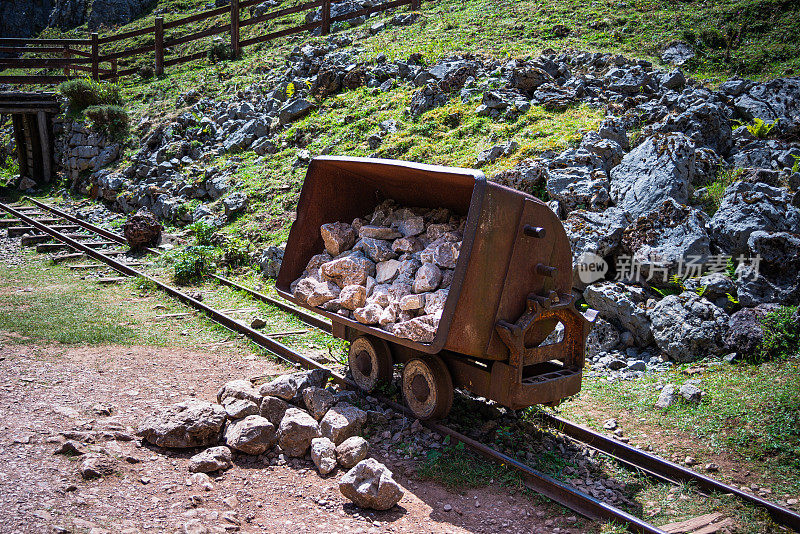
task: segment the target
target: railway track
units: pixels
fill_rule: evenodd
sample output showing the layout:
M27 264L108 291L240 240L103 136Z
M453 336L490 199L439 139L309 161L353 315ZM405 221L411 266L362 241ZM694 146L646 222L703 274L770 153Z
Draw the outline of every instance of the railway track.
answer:
M6 219L0 219L0 227L8 227L10 236L35 231L76 251L72 257L84 255L99 261L124 275L143 278L182 302L204 313L220 324L242 335L291 364L310 369L325 367L272 338L232 318L221 310L209 306L171 286L134 268L142 263L125 263L114 258L122 251L104 251L97 247L112 244L127 246L122 236L84 221L52 206L33 199L29 199L33 207L0 205L0 209L15 218L11 224L20 224L25 226L11 226ZM775 522L800 532L800 514L774 503L620 442L587 428L549 414L542 414L542 422L565 435L613 458L623 465L663 481L674 483L692 483L702 491L732 494L749 503L768 511ZM448 427L435 422L421 421L428 429L461 442L471 449L492 461L508 466L518 472L527 487L590 519L612 521L626 525L631 532L660 533L666 532L624 511L609 505ZM326 332L332 331L330 322L279 300L217 275L211 275L220 283L244 292L255 299L265 302L297 317L308 325ZM341 386L356 389L355 384L344 376L332 372L333 380ZM395 410L410 414L407 408L389 399L375 396ZM106 239L97 246L96 238ZM79 229L80 233L63 233ZM147 249L152 253L161 253L153 249ZM41 242L37 247L49 243Z

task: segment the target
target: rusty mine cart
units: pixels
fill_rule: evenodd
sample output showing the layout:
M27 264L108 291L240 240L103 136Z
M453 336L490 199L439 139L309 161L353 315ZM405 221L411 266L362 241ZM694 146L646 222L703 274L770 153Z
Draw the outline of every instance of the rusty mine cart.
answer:
M545 203L527 194L487 181L482 171L369 158L317 157L311 162L301 191L296 219L291 228L276 286L279 295L306 308L310 307L291 296L290 283L301 276L310 258L324 249L319 227L326 223L352 220L372 212L383 200L393 199L401 205L431 208L445 207L467 218L459 257L436 335L431 343L416 342L317 308L309 308L333 320L333 336L350 341L349 366L355 384L368 392L382 381L391 379L395 362L404 364L402 383L403 398L416 416L422 419L439 419L448 415L456 386L514 409L557 402L580 391L586 342L596 311L578 312L571 291L572 269L570 244L560 221ZM560 322L559 334L550 336Z

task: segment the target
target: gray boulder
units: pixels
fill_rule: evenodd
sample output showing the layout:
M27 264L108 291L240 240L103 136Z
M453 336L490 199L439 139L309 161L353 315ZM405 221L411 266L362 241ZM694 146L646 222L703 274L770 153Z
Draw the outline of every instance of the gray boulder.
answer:
M248 196L242 192L235 192L223 199L223 202L225 210L225 215L230 219L244 212L247 208L249 201Z
M261 396L257 390L252 385L250 381L246 380L234 380L228 382L221 387L217 394L217 399L218 403L223 403L226 399L230 398L247 400L259 405L261 401Z
M598 134L601 138L614 141L620 145L624 151L628 151L630 148L629 140L627 134L627 129L623 120L615 117L608 117L603 122L598 129Z
M137 431L137 435L154 445L162 447L181 448L188 448L215 445L219 440L222 429L226 419L226 412L221 406L204 401L191 399L186 401L161 408L154 414L145 419Z
M572 211L563 224L570 242L573 256L573 287L580 290L590 283L601 280L605 276L605 272L590 270L589 265L598 258L605 259L616 253L621 241L624 229L629 225L630 219L626 212L616 207L611 207L602 212L594 212L582 210Z
M189 471L195 473L208 473L227 469L232 466L232 452L227 446L215 446L207 449L191 457L189 463Z
M733 304L727 295L736 295L736 286L733 280L725 274L720 272L716 272L704 276L688 278L684 282L685 290L698 292L702 293L702 297L730 313L733 309Z
M747 243L753 257L761 260L752 260L747 264L740 264L737 268L737 289L740 303L744 306L755 306L762 303L775 302L785 304L795 304L800 302L800 251L800 237L796 234L785 232L770 233L759 230L751 233Z
M603 353L609 352L618 346L620 342L619 330L610 323L600 317L597 317L586 341L586 353L587 357L591 358Z
M284 252L284 247L270 246L261 252L258 263L263 276L273 279L277 278L282 263Z
M665 48L661 56L661 60L665 63L679 66L694 58L696 54L693 48L688 44L684 42L674 42Z
M542 69L530 64L525 64L512 68L509 84L510 86L525 92L529 92L533 91L543 84L553 81L553 77L549 73Z
M303 390L309 387L323 387L327 381L330 375L330 371L323 369L312 370L293 373L279 376L270 382L262 385L259 391L262 396L273 396L299 404L302 400L302 396Z
M476 166L480 167L487 164L495 162L498 158L511 155L518 150L519 144L515 141L510 141L504 144L492 146L491 148L481 151L478 156L476 162Z
M288 408L280 424L278 431L278 442L282 450L289 456L300 457L306 454L314 438L321 437L320 426L309 414L302 410L295 408Z
M603 170L607 172L620 163L625 153L622 146L618 141L602 137L598 132L589 132L583 137L580 147L598 156L602 162Z
M691 404L699 404L701 401L704 395L703 391L701 390L695 382L690 380L685 383L681 386L679 390L680 394L684 399L687 402Z
M657 208L666 200L671 198L681 204L687 204L689 196L689 185L693 177L695 161L695 149L693 141L682 133L669 133L650 137L626 155L620 164L611 170L611 186L610 195L616 205L637 217L648 213Z
M152 0L92 0L87 19L89 30L95 30L103 26L121 26L127 24L135 19L143 13L153 2Z
M277 438L274 425L267 419L258 415L250 415L242 419L236 421L229 424L225 432L225 440L227 445L231 448L248 454L257 455L267 451L275 445Z
M295 121L306 116L315 108L314 104L304 99L296 99L284 105L279 111L278 116L280 125L285 125Z
M254 119L241 123L242 125L236 130L224 141L223 145L226 151L231 151L235 152L244 150L251 146L255 139L265 136L269 131L268 125L261 119Z
M676 387L672 384L668 384L663 387L655 404L655 408L663 409L667 408L672 405L673 405L676 399Z
M732 128L724 109L720 106L706 101L692 106L684 112L676 115L667 115L663 121L654 124L643 129L642 136L650 136L656 133L681 132L693 140L697 148L704 147L709 148L722 155L727 155L732 147Z
M653 338L650 321L645 304L647 296L642 288L623 284L618 282L608 281L590 285L584 291L583 295L590 308L597 310L600 317L627 330L632 334L637 345L646 346L652 342Z
M325 414L336 402L334 397L330 390L313 386L305 389L302 394L304 403L311 416L315 419L319 421Z
M764 334L762 323L766 316L778 308L778 304L763 304L753 308L744 308L731 315L729 322L729 330L725 337L725 343L728 350L736 353L746 358L756 356L761 352Z
M427 84L412 95L410 106L410 112L412 116L416 117L431 109L445 105L448 100L448 95L441 88L437 82Z
M231 420L244 418L250 415L255 415L259 414L259 405L249 400L229 398L223 402L223 406L229 419Z
M710 241L705 229L708 219L704 213L694 208L682 206L671 199L667 199L655 210L639 218L625 230L621 243L622 249L632 255L635 262L641 265L642 275L653 285L666 285L672 275L684 275L690 265L698 265L693 276L699 276L705 263L711 254Z
M755 231L778 232L796 231L800 224L800 212L791 205L791 197L787 190L758 183L736 182L727 188L720 206L708 224L708 230L713 242L723 250L734 256L747 253L749 236Z
M343 476L339 484L340 493L360 507L381 510L388 510L399 502L404 493L401 487L394 481L391 471L384 465L372 458L361 461Z
M116 463L114 459L104 455L92 454L84 457L79 466L79 471L82 477L87 480L103 477L111 476L116 471Z
M268 419L272 424L277 426L280 425L285 413L290 406L289 403L282 399L272 396L267 396L262 399L260 410L260 415Z
M362 425L366 423L367 419L367 414L362 410L345 402L340 402L328 411L322 419L319 426L322 436L329 438L337 445L349 438L353 436L361 433Z
M336 457L340 465L344 468L349 469L353 467L361 461L366 458L369 450L369 444L366 439L360 436L353 436L340 443L336 448Z
M690 362L711 356L722 355L725 351L724 338L727 332L729 318L722 309L703 299L694 292L689 291L676 295L666 296L649 311L653 336L658 347L673 360L679 362Z
M546 190L552 198L559 201L566 212L570 212L576 209L590 209L594 211L603 211L608 205L610 201L609 190L609 183L606 173L601 169L592 169L585 167L568 167L549 171L546 183Z
M758 118L770 123L777 121L776 130L785 136L797 136L800 132L800 78L780 78L750 87L747 91L735 100L735 108L743 118L749 121Z
M336 449L335 444L327 438L323 437L318 437L311 440L311 457L318 470L321 475L325 475L331 472L337 466Z

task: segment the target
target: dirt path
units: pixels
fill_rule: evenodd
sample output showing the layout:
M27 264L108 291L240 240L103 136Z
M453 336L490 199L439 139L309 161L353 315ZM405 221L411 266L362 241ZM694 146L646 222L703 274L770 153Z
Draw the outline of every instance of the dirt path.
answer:
M207 491L190 482L187 466L191 451L170 451L142 446L138 440L124 441L143 417L157 407L193 396L213 400L218 386L228 380L280 372L277 366L267 360L226 354L225 349L196 352L173 348L127 347L120 346L80 348L7 344L0 334L0 520L1 532L123 532L376 532L580 532L571 514L551 505L534 505L527 497L490 487L451 494L436 483L408 480L401 465L385 460L407 492L397 508L387 512L363 513L342 498L338 491L339 470L324 479L318 475L311 463L300 460L290 465L270 465L266 458L239 457L234 467L213 480L213 489ZM87 482L78 474L78 459L53 454L66 434L86 440L98 439L86 449L103 448L118 460L116 474ZM116 432L117 440L103 441L102 433ZM99 415L110 407L111 415Z

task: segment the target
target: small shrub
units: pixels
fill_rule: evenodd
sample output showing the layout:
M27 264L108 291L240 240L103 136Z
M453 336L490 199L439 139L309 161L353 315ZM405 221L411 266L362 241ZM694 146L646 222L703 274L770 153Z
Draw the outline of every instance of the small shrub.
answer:
M123 141L127 138L129 130L129 117L127 111L119 105L95 105L85 109L84 113L92 122L93 128L103 133L112 139L119 141Z
M86 78L79 78L63 82L59 87L60 92L69 99L69 109L74 112L79 112L91 106L104 105L121 105L122 101L119 90L119 88L116 84L102 83Z
M670 295L677 295L683 293L686 289L682 278L677 275L672 275L669 282L670 286L662 290L655 287L652 287L653 290L659 294L662 298Z
M180 285L188 285L200 281L207 274L211 272L215 269L216 250L214 248L205 246L189 246L175 256L174 271L174 281Z
M707 207L707 211L713 215L720 206L723 198L728 187L735 182L740 180L745 169L738 168L727 170L720 169L716 177L713 181L706 185L706 192L704 198Z
M776 310L768 314L762 321L763 336L761 352L753 357L756 363L774 359L786 359L798 352L800 345L800 326L796 317L797 306L782 306Z
M188 226L190 231L194 234L194 244L197 246L212 246L213 244L212 239L216 229L211 225L203 221L198 221Z
M222 262L227 266L232 268L239 267L249 264L252 245L250 241L243 239L237 238L229 241L225 246Z
M3 159L0 159L0 187L6 187L19 173L19 166L17 161L12 156L7 156Z
M768 123L759 118L754 118L752 124L745 125L748 131L754 136L758 138L763 139L768 137L771 131L778 123L778 119L771 123Z
M139 68L138 73L141 79L148 80L154 77L155 73L153 66L149 65L144 65Z
M212 45L207 54L208 59L213 63L225 60L231 60L235 58L235 53L229 44L221 42L217 42Z

